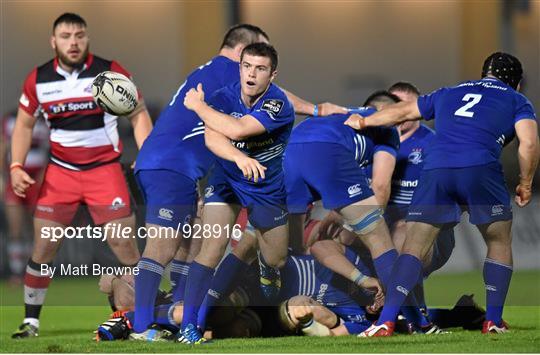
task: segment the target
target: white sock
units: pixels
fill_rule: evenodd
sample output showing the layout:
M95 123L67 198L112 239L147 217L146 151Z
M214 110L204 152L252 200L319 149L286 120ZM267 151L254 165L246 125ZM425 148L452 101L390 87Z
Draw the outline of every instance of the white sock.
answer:
M39 319L35 318L24 318L23 323L28 323L33 326L37 328L39 328Z

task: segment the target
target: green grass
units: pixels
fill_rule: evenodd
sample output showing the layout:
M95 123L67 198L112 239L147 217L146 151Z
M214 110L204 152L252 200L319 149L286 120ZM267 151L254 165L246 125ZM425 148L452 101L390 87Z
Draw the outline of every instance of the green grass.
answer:
M92 331L110 314L105 299L97 290L97 281L93 279L55 279L47 296L47 304L42 313L40 338L15 341L10 339L10 335L22 319L21 291L11 289L4 284L0 285L0 352L21 353L53 352L154 353L172 352L207 353L215 352L224 353L383 353L391 352L404 353L447 353L452 352L463 353L540 352L540 271L515 272L504 316L511 326L511 333L499 335L482 336L478 331L465 331L453 328L452 333L438 336L397 336L385 339L360 339L355 337L325 338L288 337L280 338L230 339L216 341L210 344L194 347L171 343L152 344L136 342L92 342ZM430 305L451 306L462 293L475 293L480 304L484 294L480 275L476 273L434 275L426 284L426 292Z

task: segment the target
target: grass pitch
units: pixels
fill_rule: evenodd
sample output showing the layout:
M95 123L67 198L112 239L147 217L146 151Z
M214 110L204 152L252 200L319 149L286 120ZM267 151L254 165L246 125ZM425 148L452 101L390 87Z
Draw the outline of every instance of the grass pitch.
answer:
M172 343L108 342L95 343L92 339L92 332L110 313L104 297L97 292L97 279L58 279L53 282L47 296L47 306L42 310L40 338L25 340L12 340L9 335L19 324L23 315L22 290L11 288L2 283L0 287L0 352L7 353L68 352L89 353L180 353L184 352L195 353L382 353L459 353L540 352L540 271L514 272L504 316L512 328L509 334L482 336L479 331L465 331L453 328L451 334L432 336L399 336L383 339L362 339L351 336L335 338L313 338L301 337L234 339L221 340L195 347ZM480 273L433 275L426 283L426 294L430 305L451 306L462 293L475 293L478 302L483 303L484 294Z

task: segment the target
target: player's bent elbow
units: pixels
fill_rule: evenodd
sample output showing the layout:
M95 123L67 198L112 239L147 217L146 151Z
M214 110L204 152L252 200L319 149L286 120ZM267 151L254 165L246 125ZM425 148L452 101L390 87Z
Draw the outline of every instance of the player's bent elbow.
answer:
M534 139L527 140L523 139L519 141L519 149L522 150L534 152L537 152L539 148L538 139Z

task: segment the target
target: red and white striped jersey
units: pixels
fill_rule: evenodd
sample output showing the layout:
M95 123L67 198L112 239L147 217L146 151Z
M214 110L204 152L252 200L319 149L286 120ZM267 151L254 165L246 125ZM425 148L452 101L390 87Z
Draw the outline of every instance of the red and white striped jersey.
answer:
M103 111L94 101L92 95L92 83L95 76L104 71L114 71L130 77L129 73L115 61L106 60L94 55L90 54L80 70L75 70L71 73L65 71L59 66L57 57L34 69L28 76L25 81L22 94L19 101L19 108L36 117L42 115L50 128L50 153L52 162L66 168L74 170L85 170L108 163L119 160L122 151L122 147L117 128L117 117Z

